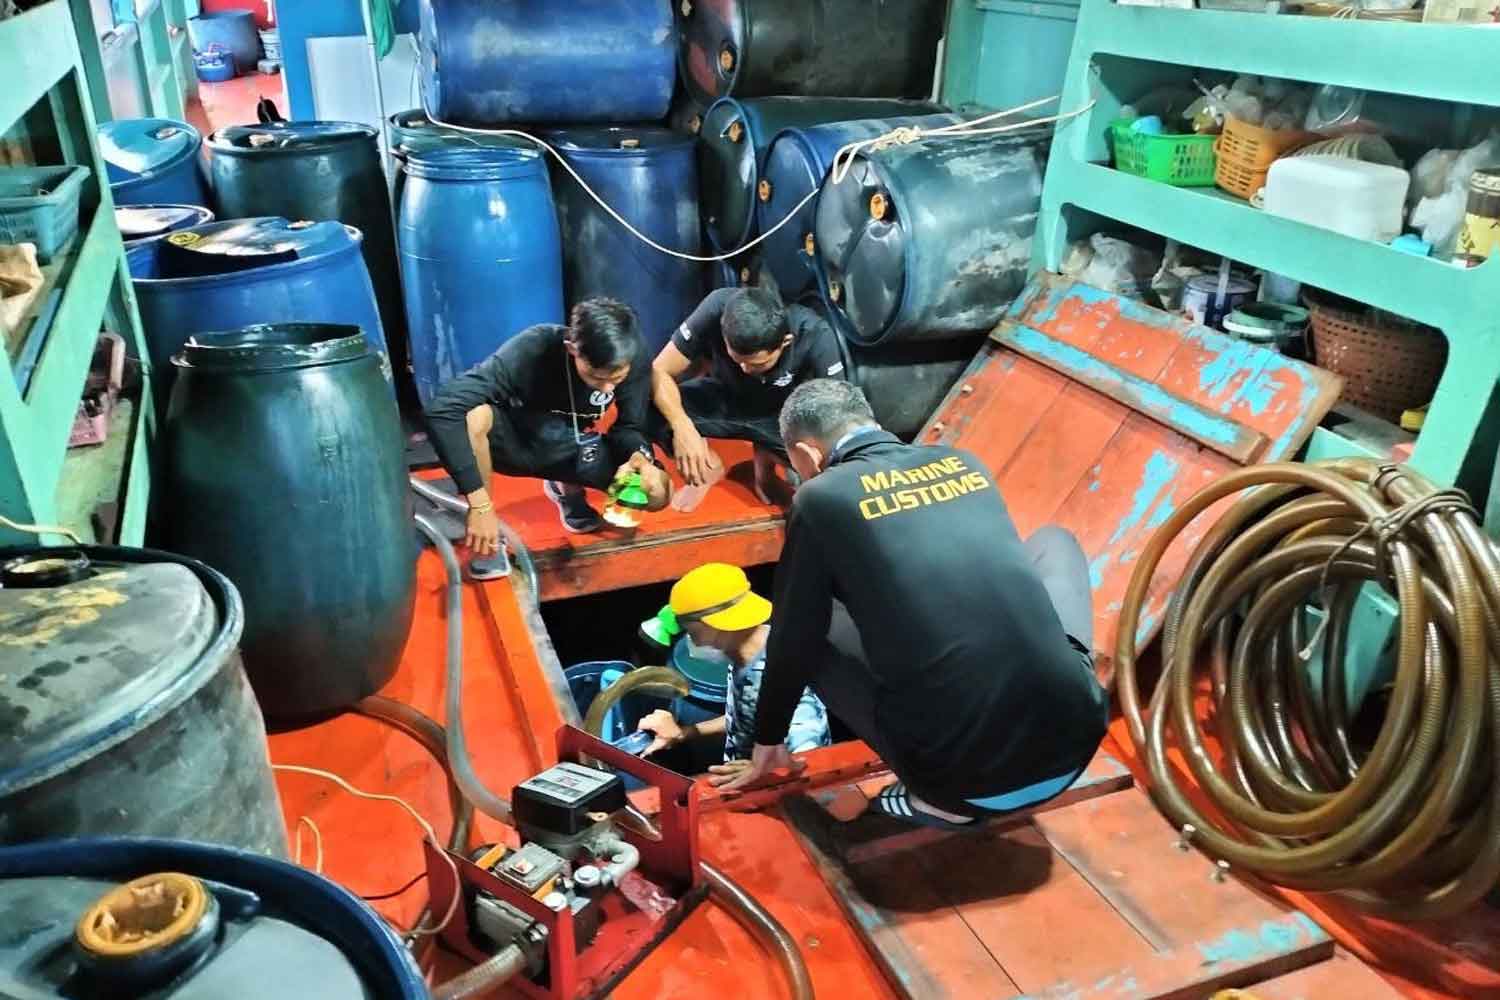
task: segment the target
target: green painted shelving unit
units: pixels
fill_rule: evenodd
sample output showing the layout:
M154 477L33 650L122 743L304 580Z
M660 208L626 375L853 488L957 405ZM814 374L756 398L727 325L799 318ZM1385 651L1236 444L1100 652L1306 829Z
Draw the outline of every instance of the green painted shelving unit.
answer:
M55 147L62 163L87 165L93 173L83 192L80 232L61 261L48 267L60 296L24 395L18 387L8 351L0 350L0 513L23 523L54 523L70 432L100 330L107 328L123 336L131 357L145 358L144 341L103 163L95 139L95 117L90 105L88 83L68 1L58 0L0 22L0 65L7 66L7 86L0 88L0 136L26 134L37 148ZM118 539L122 545L142 542L149 492L149 457L154 431L149 381L144 380L132 411L135 420L123 440L126 450L119 498ZM0 544L18 543L29 538L0 528Z
M138 109L141 116L184 120L187 95L196 92L196 76L186 27L188 19L198 13L198 0L154 0L138 12L136 23L119 27L118 31L128 33L129 54L111 54L111 59L129 59L130 87L136 94L110 93L112 80L117 88L128 86L121 75L107 67L104 38L117 30L112 24L100 24L95 6L90 0L68 0L89 88L89 94L97 120L132 116L129 112L117 115L114 109L121 104L130 109Z
M1484 109L1500 108L1500 33L1483 27L1447 26L1117 5L1109 0L1082 0L1061 106L1065 111L1097 101L1091 110L1058 129L1044 186L1039 252L1045 265L1057 270L1069 241L1116 223L1124 223L1432 325L1446 333L1450 358L1412 456L1412 464L1440 484L1460 483L1481 492L1487 487L1500 433L1496 394L1500 378L1500 259L1468 271L1266 214L1215 189L1178 189L1112 170L1105 135L1121 106L1161 82L1184 80L1184 67L1265 75L1471 105ZM1359 452L1357 443L1321 427L1308 448L1315 457ZM1454 114L1458 126L1467 112Z

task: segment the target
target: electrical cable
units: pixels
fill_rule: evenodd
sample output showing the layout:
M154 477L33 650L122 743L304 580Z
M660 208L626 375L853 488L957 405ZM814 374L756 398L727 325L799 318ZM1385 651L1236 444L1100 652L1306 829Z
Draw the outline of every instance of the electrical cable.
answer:
M1464 494L1439 488L1410 469L1357 458L1311 464L1277 463L1238 470L1203 488L1170 516L1140 555L1122 605L1116 654L1119 695L1132 741L1149 766L1152 798L1189 841L1216 859L1291 889L1332 893L1355 909L1388 918L1426 921L1459 913L1500 882L1500 556ZM1378 737L1367 750L1351 735L1344 660L1361 588L1373 584L1397 601L1395 686ZM1164 619L1161 679L1146 693L1139 688L1135 640L1152 580L1165 551L1200 513L1247 490L1206 532L1192 554ZM1210 751L1193 709L1200 669L1207 667L1213 708L1208 725L1222 748L1222 758ZM1167 759L1170 733L1209 809L1199 808ZM1307 664L1321 646L1323 667L1321 691L1311 685ZM1308 638L1308 603L1319 603L1323 619Z
M404 894L429 875L425 870L415 875L398 889L383 893L371 895L360 895L361 899L367 902L379 902L395 898Z
M439 841L430 823L413 807L400 797L382 793L371 793L357 788L337 774L321 769L299 765L273 764L272 770L316 776L333 782L352 795L369 800L392 802L405 809L422 829L433 846L439 849L452 870L455 886L460 882L456 866L446 852L441 850ZM455 893L447 911L441 921L431 927L419 926L408 932L407 936L414 939L438 934L451 922L457 911L461 893Z
M561 153L541 138L517 129L490 129L459 125L439 119L426 104L426 93L422 95L422 110L433 124L461 134L490 135L506 135L526 140L553 156L590 198L637 240L665 255L696 263L715 263L733 258L755 247L785 226L820 193L817 187L790 209L784 218L738 249L715 255L688 254L660 244L634 226L596 192ZM1072 111L990 128L974 127L1059 100L1061 95L1054 95L1012 108L987 114L971 121L931 129L901 128L877 137L847 144L835 153L830 179L834 184L843 182L857 152L862 148L884 144L916 142L929 137L956 137L994 135L1068 121L1089 111L1096 104L1095 99Z

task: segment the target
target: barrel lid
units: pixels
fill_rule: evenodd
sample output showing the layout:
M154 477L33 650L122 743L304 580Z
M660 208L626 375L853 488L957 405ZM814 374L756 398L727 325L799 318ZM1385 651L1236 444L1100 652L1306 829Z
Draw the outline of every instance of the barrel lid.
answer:
M88 576L49 587L0 587L0 732L0 797L15 793L93 757L179 705L216 671L238 640L242 617L238 598L226 580L199 564L146 550L85 549L92 562ZM8 563L18 560L46 563L67 555L69 550L35 549L11 553ZM207 586L219 587L226 604L217 605ZM112 558L108 553L128 553L127 559Z
M541 137L562 152L594 153L611 156L646 156L663 149L689 149L695 145L695 137L661 127L628 125L624 126L576 126L547 130L541 133Z
M678 11L680 32L679 59L680 75L689 92L700 101L708 102L733 92L746 54L747 24L744 0L671 0Z
M307 120L274 122L265 124L228 126L215 131L208 137L208 145L213 152L234 155L272 155L289 152L304 152L351 142L374 142L379 134L376 129L363 123L340 121Z
M368 344L360 327L351 325L303 323L255 325L231 331L192 334L172 362L175 367L210 372L265 372L311 367L359 359L370 353Z
M693 695L702 699L724 701L727 691L727 670L724 663L697 659L690 655L687 643L680 637L674 645L670 654L673 667L688 678Z
M127 241L152 237L196 224L200 225L213 221L213 212L200 206L164 204L151 205L116 206L114 210L116 223L123 237Z
M818 200L815 228L818 252L823 264L824 291L831 304L845 317L856 340L865 343L876 343L897 315L905 285L905 258L908 239L901 211L874 161L859 155L842 183L826 185Z
M412 151L407 159L406 170L410 176L436 180L469 181L508 179L544 174L545 168L540 150L514 147L475 147L440 146Z
M146 261L137 262L137 250L131 250L132 275L139 279L180 279L232 273L319 256L355 245L359 242L358 230L335 221L293 222L281 217L260 217L209 223L173 232L156 241L160 248L149 264L152 273L140 273Z
M201 144L201 136L193 126L184 122L159 118L109 120L99 126L99 145L111 182L118 182L159 173L196 154Z

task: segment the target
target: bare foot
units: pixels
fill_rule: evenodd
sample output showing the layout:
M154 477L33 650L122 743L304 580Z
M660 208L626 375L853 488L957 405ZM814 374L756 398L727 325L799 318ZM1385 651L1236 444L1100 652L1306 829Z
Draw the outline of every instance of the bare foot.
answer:
M684 513L693 511L701 504L715 484L724 478L727 471L722 461L715 456L715 460L710 466L708 479L700 485L685 485L675 491L669 505L672 509Z

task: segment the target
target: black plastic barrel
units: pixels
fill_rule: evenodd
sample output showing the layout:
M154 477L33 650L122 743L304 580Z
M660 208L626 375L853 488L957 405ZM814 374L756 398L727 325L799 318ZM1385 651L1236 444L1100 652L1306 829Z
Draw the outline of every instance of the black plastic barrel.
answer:
M422 104L439 121L476 125L543 121L577 123L659 120L665 116L672 96L676 72L676 37L670 0L460 0L421 0L419 37Z
M885 429L905 440L913 440L971 363L987 335L980 333L953 340L897 343L873 347L846 344L846 366L853 380L864 391L879 422Z
M31 1000L148 997L159 1000L218 997L240 1000L427 1000L430 994L414 958L387 923L349 891L300 866L242 851L181 840L99 837L0 849L0 910L8 933L0 936L0 981ZM160 894L174 905L156 914L173 922L157 940L119 946L104 955L79 943L77 928L101 899L132 883L144 893ZM221 807L225 821L239 818L242 811L230 802Z
M773 97L752 100L722 99L711 106L705 116L700 138L700 181L705 225L718 245L735 250L754 235L756 194L767 152L774 137L783 129L859 119L924 115L944 110L941 106L927 102L877 99Z
M667 126L675 131L682 132L696 137L701 131L704 116L708 105L693 97L684 90L679 89L674 98L667 116Z
M296 121L220 128L207 138L209 173L221 214L225 218L280 216L295 220L339 221L358 228L363 235L362 252L373 284L392 367L400 384L408 380L409 356L390 201L376 129L360 123L332 121Z
M708 102L723 96L753 97L777 95L884 97L924 97L932 93L938 41L944 32L945 0L685 0L679 5L681 40L679 54L681 78L694 95Z
M562 238L565 294L568 307L589 297L608 296L631 305L640 320L642 332L653 355L704 296L704 265L664 254L641 241L601 208L572 175L553 161L552 178ZM701 254L697 169L693 138L664 128L636 126L584 127L554 130L543 135L598 195L636 228L662 246L687 254Z
M858 154L847 177L838 185L826 180L818 199L815 234L820 290L842 333L855 343L869 345L906 341L950 339L994 327L1026 282L1040 201L1047 132L1039 130L1020 134L922 141Z
M12 549L0 553L0 776L0 844L85 836L166 836L226 844L285 857L287 838L268 758L262 718L236 651L244 623L241 597L227 578L200 562L153 550L89 546L76 549Z
M247 673L267 717L297 721L338 710L378 690L395 672L410 627L415 591L415 543L400 421L377 358L357 328L288 323L193 337L174 360L177 372L161 446L167 467L159 491L158 525L166 546L215 566L233 580L245 599L246 621L242 650Z
M875 139L902 127L931 129L958 124L965 120L961 115L947 113L922 116L859 120L785 129L774 138L766 154L756 194L757 232L765 233L791 213L794 218L767 237L761 247L763 259L784 298L792 300L817 291L813 226L817 206L806 198L820 187L838 151L851 143Z

